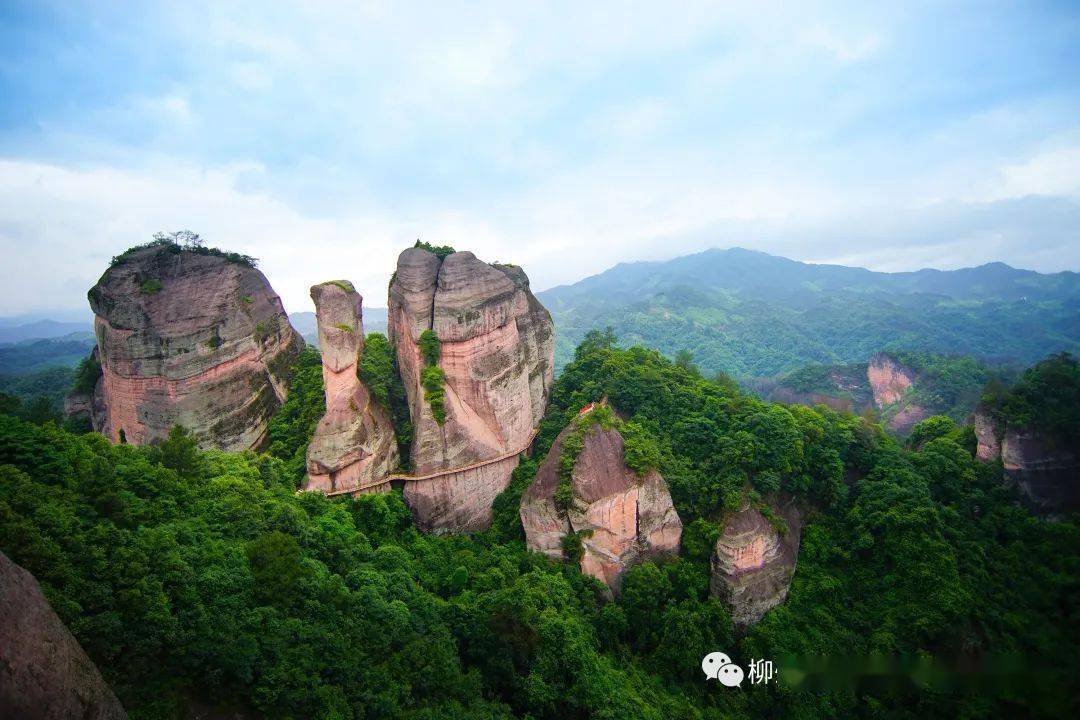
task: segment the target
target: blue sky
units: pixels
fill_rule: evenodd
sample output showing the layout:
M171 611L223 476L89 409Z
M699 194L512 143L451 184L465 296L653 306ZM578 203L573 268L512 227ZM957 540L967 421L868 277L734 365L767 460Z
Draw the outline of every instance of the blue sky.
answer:
M809 261L855 264L883 270L967 266L997 260L1044 271L1080 270L1080 11L1075 3L493 3L271 2L111 4L4 1L0 6L0 247L0 314L85 307L85 293L112 255L162 229L192 228L216 245L254 254L291 311L309 309L308 286L339 275L356 281L369 305L381 306L397 252L418 237L524 266L538 289L579 279L621 261L665 258L710 247L746 246Z

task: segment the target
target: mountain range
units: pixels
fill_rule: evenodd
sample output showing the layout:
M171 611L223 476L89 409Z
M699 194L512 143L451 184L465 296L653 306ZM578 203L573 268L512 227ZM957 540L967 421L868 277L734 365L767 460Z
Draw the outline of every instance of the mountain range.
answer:
M557 333L556 362L561 368L572 356L574 348L588 330L612 327L622 345L642 344L670 355L689 350L698 366L708 372L723 371L740 378L774 376L814 363L864 362L877 351L898 350L971 355L989 363L1029 365L1053 352L1080 350L1080 274L1068 271L1048 274L1013 268L1001 262L951 271L926 269L912 272L887 273L836 265L804 263L748 249L711 250L666 261L625 263L571 285L557 287L537 294L555 318Z

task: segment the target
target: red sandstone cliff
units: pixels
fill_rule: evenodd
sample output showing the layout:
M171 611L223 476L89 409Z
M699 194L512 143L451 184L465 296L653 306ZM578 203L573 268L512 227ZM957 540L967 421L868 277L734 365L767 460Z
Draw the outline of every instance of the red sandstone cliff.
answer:
M678 552L683 525L675 510L665 481L657 471L651 470L641 478L624 464L623 438L617 429L603 429L594 424L584 431L583 444L572 471L573 500L567 510L560 509L554 498L559 484L558 469L564 441L574 429L573 423L561 432L538 471L535 480L522 497L520 513L529 548L556 558L563 557L562 538L571 532L580 534L583 552L580 563L582 571L599 579L615 591L619 590L622 575L627 568L649 557Z
M801 511L791 502L786 502L773 511L786 522L786 532L778 531L757 508L747 503L741 510L726 517L723 531L716 544L711 560L711 592L729 606L733 623L740 626L750 625L760 620L768 610L785 600L796 565L802 525Z
M916 380L915 374L886 354L878 354L873 357L868 365L867 375L873 394L874 402L878 409L883 411L883 417L891 429L901 434L907 433L915 424L928 417L929 413L926 409L907 400L906 395Z
M102 412L94 417L94 428L113 440L144 444L165 437L174 424L187 426L202 446L238 451L258 447L264 443L268 420L284 398L286 372L304 344L300 335L292 328L278 298L261 272L253 267L217 255L192 253L174 245L158 245L126 253L109 268L88 294L93 311L102 371L95 394L100 396Z
M1054 442L1034 430L1001 421L984 407L978 407L971 417L977 440L976 459L989 462L998 461L1002 463L1005 478L1016 485L1025 505L1035 513L1051 517L1080 511L1080 450L1066 443Z
M113 692L104 681L96 667L50 606L33 576L0 552L0 718L35 720L66 720L76 718L87 720L117 720L128 717Z
M410 248L401 253L389 291L388 334L396 349L400 371L408 395L415 432L411 455L416 475L461 467L513 453L510 458L479 468L434 479L406 483L404 494L420 526L430 530L471 531L489 527L493 498L505 488L518 461L516 452L524 447L545 411L553 379L554 337L550 315L531 293L525 273L515 266L486 264L468 252L456 252L443 259L423 248ZM425 330L432 330L439 338L441 350L438 364L445 373L445 423L437 423L421 384L423 361L418 343Z
M364 348L364 333L362 319L362 297L346 281L332 281L311 287L311 296L315 304L327 408L315 431L307 452L308 478L304 489L328 492L339 492L361 487L382 479L397 467L399 458L393 426L385 410L372 401L370 394L357 375L358 364ZM372 492L389 490L389 483L372 489Z

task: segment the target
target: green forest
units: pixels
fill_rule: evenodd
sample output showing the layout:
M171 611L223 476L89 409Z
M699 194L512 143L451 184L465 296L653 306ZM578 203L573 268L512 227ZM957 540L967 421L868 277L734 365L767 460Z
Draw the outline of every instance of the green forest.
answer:
M1080 275L1072 272L1041 274L995 263L965 270L882 273L859 268L804 263L759 252L736 248L709 251L659 262L624 263L579 282L537 293L558 327L556 362L560 368L572 359L575 347L590 329L611 326L624 344L641 344L673 357L680 351L689 351L705 372L727 372L741 381L790 373L810 364L829 365L865 362L878 351L968 355L987 363L1029 366L1055 351L1079 352L1077 325Z
M559 377L532 456L523 460L495 507L493 528L470 536L431 536L417 532L399 491L348 499L298 492L307 440L323 409L318 354L309 348L294 368L290 397L271 425L271 444L266 454L200 451L181 427L156 446L113 445L100 435L65 429L49 418L0 414L0 548L39 580L53 607L101 669L133 718L173 718L192 700L272 718L461 718L1060 717L1075 713L1080 631L1076 607L1080 530L1074 521L1044 522L1021 508L999 465L975 462L973 431L942 417L924 421L904 446L865 418L826 409L768 404L643 347L619 348L612 333L589 332ZM629 569L617 600L574 565L527 552L518 513L519 499L556 436L585 404L606 398L634 428L627 450L665 476L685 529L680 557ZM728 510L780 494L797 498L810 510L790 597L744 634L735 632L725 606L708 595L708 557ZM1064 354L1033 367L1013 390L998 388L993 405L1013 418L1046 416L1063 438L1077 438L1077 363ZM719 649L744 666L753 658L773 659L782 669L780 683L730 688L702 679L700 658ZM400 408L401 388L388 342L370 338L360 372L380 403ZM811 658L828 658L846 677L802 675ZM894 658L902 668L895 676L869 673L875 658ZM399 427L399 440L407 445L409 427Z
M963 423L981 401L986 388L1006 388L1017 380L1018 374L1012 367L993 367L970 356L941 354L903 350L882 353L914 375L914 383L903 399L903 404L917 405L932 414L947 416L958 423ZM781 399L784 389L807 396L819 395L846 401L854 413L872 409L876 412L873 394L867 375L868 362L829 365L811 364L777 378L763 378L745 382L749 389L768 399ZM888 412L881 412L882 419L887 418Z

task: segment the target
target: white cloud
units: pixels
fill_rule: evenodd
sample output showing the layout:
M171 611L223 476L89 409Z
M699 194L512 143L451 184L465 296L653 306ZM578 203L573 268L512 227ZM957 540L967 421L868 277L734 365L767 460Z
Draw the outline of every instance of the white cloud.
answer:
M842 63L856 62L872 56L881 47L881 39L874 33L854 33L842 34L835 29L820 25L815 25L805 30L801 38L803 42L809 46L826 52Z
M1060 195L1080 198L1080 146L1071 146L1040 152L1025 162L1007 165L1000 169L1000 184L995 195L1003 198L1033 195Z
M135 111L145 114L151 122L186 125L192 121L193 115L188 98L180 92L172 92L165 95L137 97L130 102Z
M231 68L232 79L235 84L243 89L251 91L263 90L272 86L272 78L265 66L260 63L252 62L239 62L233 64Z
M366 292L371 305L384 306L387 273L411 228L361 216L336 221L306 217L267 196L236 191L236 177L251 166L231 166L206 171L169 164L138 172L108 168L72 169L32 162L0 161L0 245L9 261L0 270L0 282L5 287L0 314L16 313L49 304L73 308L85 304L85 293L104 270L111 256L130 246L147 241L154 231L193 228L210 243L260 257L261 267L289 307L306 309L308 286L347 271Z
M213 243L255 255L291 310L308 307L307 286L334 275L349 274L373 305L382 305L396 252L419 236L525 266L537 288L573 281L624 260L668 257L717 245L753 246L801 259L846 257L877 267L927 263L972 255L979 243L1015 265L1036 252L1021 225L962 227L932 208L948 203L1002 201L1035 193L1080 197L1074 104L1068 96L974 101L964 94L967 70L941 67L941 76L915 72L904 53L922 48L912 38L928 19L907 4L890 7L689 2L678 5L605 3L324 3L165 3L117 33L140 41L128 58L161 48L183 48L182 64L116 78L117 85L76 109L49 114L25 136L7 138L0 167L0 242L13 262L0 269L0 314L56 301L78 306L110 256L162 229L193 228ZM1053 228L1043 228L1059 247L1067 241ZM1076 262L1075 254L1058 253L1059 262ZM932 219L915 227L913 212ZM971 95L994 96L984 85Z

